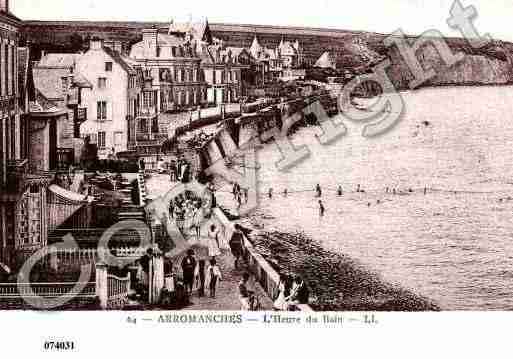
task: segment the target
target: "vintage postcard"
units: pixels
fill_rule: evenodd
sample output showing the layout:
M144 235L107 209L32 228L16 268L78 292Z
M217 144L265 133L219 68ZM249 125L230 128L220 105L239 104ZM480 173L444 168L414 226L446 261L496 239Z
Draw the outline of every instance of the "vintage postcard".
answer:
M0 0L0 318L9 329L11 320L39 325L52 318L62 318L71 330L87 317L108 333L114 315L120 327L157 326L156 330L198 325L205 327L302 327L315 332L318 328L377 327L398 318L435 319L464 326L474 315L512 311L513 303L513 34L510 27L513 5L505 1L415 0L306 1L212 2L127 1ZM36 344L38 351L50 353L86 350L80 336L54 335L51 329Z

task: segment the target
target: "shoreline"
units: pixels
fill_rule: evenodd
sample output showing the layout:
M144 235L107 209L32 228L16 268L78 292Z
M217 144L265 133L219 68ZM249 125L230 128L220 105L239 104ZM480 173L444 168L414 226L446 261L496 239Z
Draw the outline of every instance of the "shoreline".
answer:
M242 218L241 225L247 228L247 237L254 247L270 265L274 269L280 274L294 274L299 275L305 280L310 290L311 299L309 305L316 311L438 311L442 310L435 302L421 295L387 282L377 274L371 272L346 255L327 250L319 243L302 232L285 232L273 229L258 230L258 219L253 218Z

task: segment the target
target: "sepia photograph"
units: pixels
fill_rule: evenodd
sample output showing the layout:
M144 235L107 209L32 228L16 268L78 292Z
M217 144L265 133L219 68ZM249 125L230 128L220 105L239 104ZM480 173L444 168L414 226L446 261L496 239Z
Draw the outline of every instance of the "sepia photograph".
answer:
M157 323L316 323L316 312L323 323L359 322L378 326L379 313L504 312L513 311L513 34L510 27L513 4L506 1L415 0L305 1L213 2L128 1L0 0L0 318L11 311L66 313L149 313ZM45 341L44 350L74 350L74 341ZM354 319L336 313L367 313Z

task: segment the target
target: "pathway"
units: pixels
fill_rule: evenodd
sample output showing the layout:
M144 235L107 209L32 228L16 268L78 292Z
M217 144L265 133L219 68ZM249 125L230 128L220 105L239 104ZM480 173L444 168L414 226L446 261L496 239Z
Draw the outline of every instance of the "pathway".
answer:
M238 296L238 284L246 268L235 269L233 257L228 249L222 249L222 254L216 258L219 265L223 278L218 284L216 294L216 298L210 298L207 287L205 292L206 296L200 297L194 292L191 298L192 304L186 308L189 310L240 310L241 305ZM169 181L169 175L164 175L154 174L146 180L146 187L149 199L155 199L166 193L172 187L177 184ZM252 277L249 284L249 288L255 291L259 297L263 310L272 310L272 301L267 295L258 283L256 283ZM225 191L223 194L218 197L218 202L223 205L226 201L229 207L233 207L233 197ZM206 255L206 249L202 245L198 247L198 243L194 239L197 257ZM179 268L181 260L180 256L172 260L175 264L175 268ZM202 236L204 238L208 222L202 228Z

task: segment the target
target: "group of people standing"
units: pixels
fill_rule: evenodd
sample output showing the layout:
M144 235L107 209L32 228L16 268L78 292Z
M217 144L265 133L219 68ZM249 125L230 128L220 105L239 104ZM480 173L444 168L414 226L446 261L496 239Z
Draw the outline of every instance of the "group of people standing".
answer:
M170 217L174 219L181 230L187 232L193 229L198 241L201 233L201 226L205 219L209 217L213 208L217 206L215 195L215 191L213 186L210 182L207 186L207 190L203 198L194 197L191 193L181 194L170 201L169 208Z
M295 305L302 304L308 304L309 296L309 290L301 277L299 276L284 275L282 274L274 297L273 308L274 310L285 311L293 309Z
M241 188L241 186L236 182L233 183L232 191L233 197L237 204L237 208L240 209L240 206L241 208L243 202L246 203L248 202L248 189L246 188Z
M205 296L205 288L209 287L209 293L211 298L215 298L217 285L220 280L222 280L222 276L220 268L214 256L208 260L208 266L206 258L197 260L193 249L189 249L186 256L182 260L181 265L185 289L189 296L193 293L193 288L196 288L199 297Z
M215 298L217 285L222 278L221 270L216 260L222 253L221 248L225 247L221 242L221 237L216 225L212 223L209 228L205 245L208 251L208 259L204 258L196 259L195 253L193 249L189 249L186 256L182 259L181 264L184 285L187 293L191 296L193 289L197 289L198 296L205 296L205 288L209 289L211 298ZM233 267L238 268L244 251L243 234L240 226L236 224L231 238L228 244L235 259Z
M191 167L187 160L181 158L176 161L171 161L169 167L170 181L175 182L179 182L186 183L191 180Z

